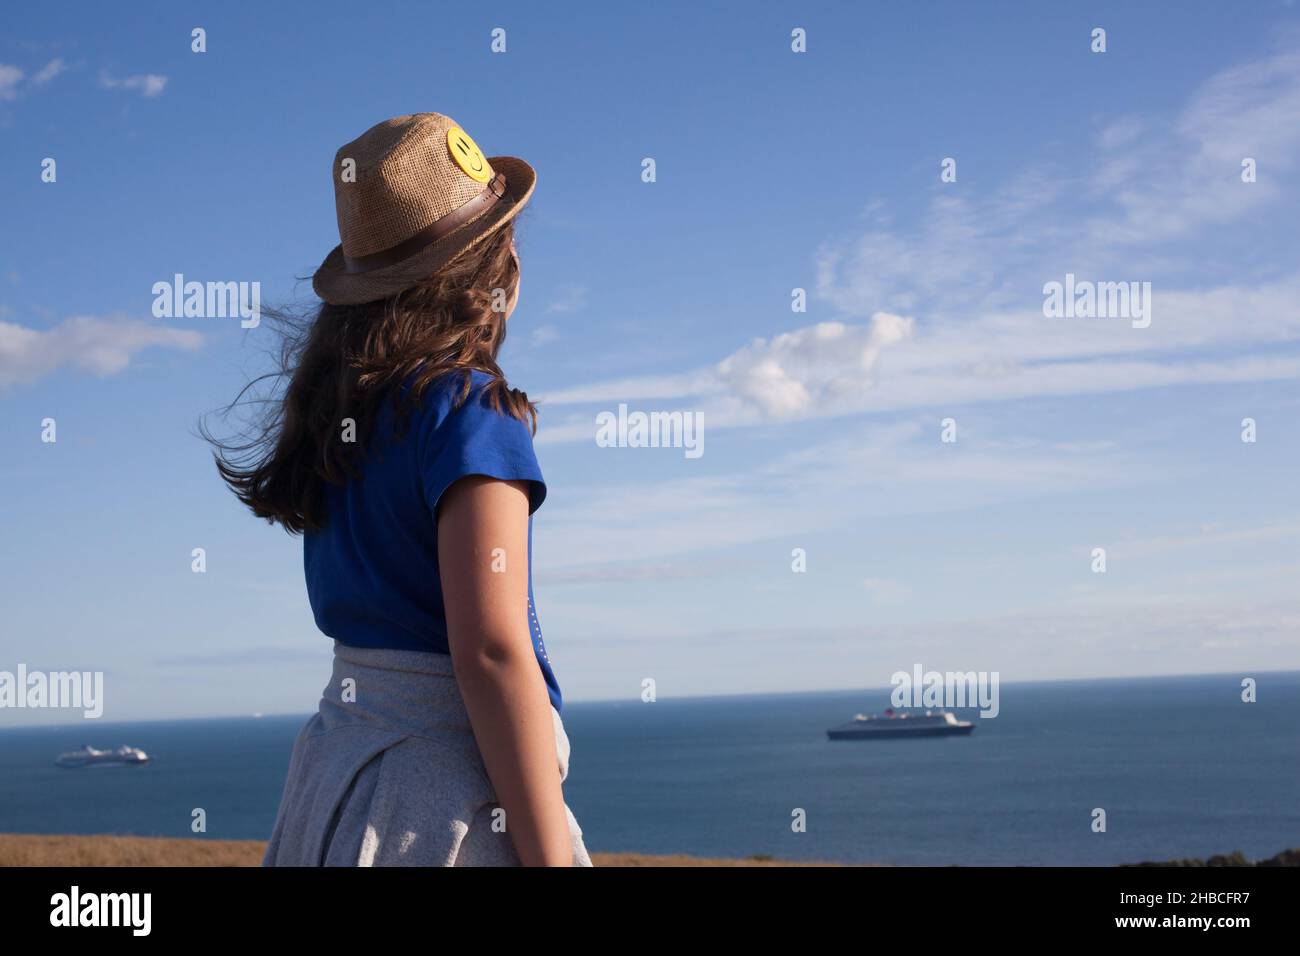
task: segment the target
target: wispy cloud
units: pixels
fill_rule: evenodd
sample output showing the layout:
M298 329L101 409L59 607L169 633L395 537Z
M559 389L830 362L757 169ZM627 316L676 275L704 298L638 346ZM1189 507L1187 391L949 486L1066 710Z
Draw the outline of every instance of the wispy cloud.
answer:
M901 603L908 600L911 596L911 589L905 584L897 580L878 578L868 578L863 581L863 586L873 601L878 604L886 604Z
M53 58L28 78L25 70L14 65L0 64L0 101L14 101L33 88L44 87L70 68L62 58Z
M1198 228L1233 221L1270 203L1290 181L1300 156L1300 49L1288 49L1268 58L1229 69L1208 80L1177 119L1168 125L1149 122L1139 132L1114 144L1092 180L1092 193L1112 195L1117 215L1096 216L1089 224L1089 242L1122 245L1181 237ZM1244 157L1256 158L1263 170L1257 182L1244 189L1238 174Z
M533 329L529 336L529 342L534 347L538 347L549 343L559 338L559 331L556 326L548 324L544 324Z
M1292 257L1232 279L1207 276L1202 257L1170 243L1213 240L1224 224L1282 223L1294 210L1279 202L1300 158L1300 51L1290 49L1210 78L1171 122L1123 116L1100 130L1085 153L1084 174L1047 164L1023 169L995 190L939 185L916 224L897 229L881 203L870 206L871 226L860 235L828 241L817 251L817 296L841 314L845 321L815 324L740 348L711 367L665 375L609 380L573 387L542 397L549 406L604 404L637 399L690 403L715 428L915 408L954 408L963 404L1052 396L1072 396L1181 385L1280 380L1300 377L1300 274ZM1127 319L1050 319L1043 316L1043 285L1068 273L1097 280L1153 283L1150 328L1134 328ZM586 440L592 432L590 416L574 415L543 430L543 442ZM1268 173L1252 184L1240 180L1242 158L1254 157Z
M557 569L539 568L535 572L539 583L549 588L574 585L632 583L638 584L653 581L697 581L726 571L751 570L756 562L710 560L706 561L657 561L616 563L608 562Z
M612 484L604 479L560 491L547 504L547 539L564 543L554 553L546 552L538 564L553 569L639 562L665 562L672 557L773 540L796 540L841 526L851 514L854 520L962 510L1041 495L1116 488L1153 481L1159 472L1130 451L1099 447L1065 453L1052 441L1005 442L966 440L959 454L939 441L937 423L910 420L854 430L849 436L792 449L771 460L723 473L677 478L649 477ZM604 449L592 454L639 454L625 450Z
M546 306L546 313L570 313L577 312L584 308L586 304L589 290L586 285L572 284L563 287L552 301Z
M100 86L107 89L122 90L138 92L146 98L154 98L162 93L168 81L167 76L155 74L143 74L117 78L105 71L100 73L99 82Z
M237 667L246 665L250 661L266 666L281 665L297 665L319 661L322 655L320 648L314 644L269 647L260 645L207 653L185 653L163 656L155 659L154 665L164 668L188 668L201 669L211 667Z
M810 622L711 630L689 629L677 634L667 628L618 630L617 639L631 646L669 646L675 652L666 658L682 668L681 674L666 670L662 679L681 683L684 693L720 693L871 688L888 688L892 674L921 662L929 669L998 671L1005 686L1018 682L1055 679L1065 672L1099 678L1210 674L1256 674L1300 667L1300 605L1292 598L1260 604L1219 598L1200 600L1183 595L1179 602L1154 601L1138 595L1105 604L1088 598L1068 607L1013 606L1000 613L983 616L963 615L959 609L883 627L864 619L856 625L829 627ZM799 647L795 658L818 663L816 668L787 668L774 677L761 649ZM583 646L588 657L608 647L612 635L602 632L565 643ZM1229 694L1240 678L1225 678ZM701 672L709 674L708 683L698 679Z
M996 189L939 186L914 227L898 230L883 203L869 207L873 226L854 238L827 242L818 254L818 294L847 315L865 315L880 309L916 310L957 321L984 312L1021 307L1048 280L1068 269L1078 274L1118 269L1160 273L1166 289L1201 287L1206 264L1200 256L1169 253L1169 243L1214 237L1214 228L1249 221L1252 215L1284 215L1272 208L1279 196L1294 196L1290 174L1300 160L1300 49L1291 47L1259 61L1229 69L1208 79L1173 119L1126 116L1109 121L1066 157L1021 170ZM1258 160L1258 182L1241 182L1241 162L1248 157Z
M0 322L0 388L33 381L66 366L82 369L100 376L114 375L127 368L136 354L149 348L195 349L203 343L202 334L192 330L175 329L140 321L103 319L91 316L82 316L69 319L47 330L39 330L8 322Z
M43 86L48 84L59 75L67 70L67 65L62 58L55 58L48 63L32 77L31 83L36 86Z
M23 70L15 66L0 63L0 101L12 101L17 99L19 86L25 74Z
M1109 555L1123 560L1170 552L1211 549L1226 549L1239 544L1257 545L1262 542L1292 542L1300 539L1300 521L1283 521L1262 526L1231 528L1223 528L1213 525L1203 526L1192 532L1120 539L1108 548Z

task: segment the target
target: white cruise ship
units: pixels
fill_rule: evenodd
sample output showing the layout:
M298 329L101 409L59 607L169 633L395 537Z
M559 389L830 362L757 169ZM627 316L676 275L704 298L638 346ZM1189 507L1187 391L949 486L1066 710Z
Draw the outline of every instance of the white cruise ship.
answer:
M56 766L71 768L144 765L152 760L143 750L125 745L111 750L99 750L89 745L83 745L82 749L61 754L55 761Z
M829 739L834 740L967 735L973 732L974 724L969 721L959 721L951 712L926 710L923 714L895 713L891 708L882 716L857 715L849 722L830 728L827 732Z

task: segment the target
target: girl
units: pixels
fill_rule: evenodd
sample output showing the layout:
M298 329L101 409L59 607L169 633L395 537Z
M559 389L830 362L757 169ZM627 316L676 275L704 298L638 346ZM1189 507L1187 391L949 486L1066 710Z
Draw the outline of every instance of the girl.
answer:
M570 746L561 720L562 699L538 626L531 586L531 518L547 493L532 445L537 410L524 393L508 386L496 359L520 293L512 221L530 197L537 177L527 162L509 157L486 158L461 127L438 113L388 119L337 151L333 175L341 240L312 279L322 303L312 322L287 339L282 362L288 385L253 442L217 445L220 474L253 513L303 536L307 592L318 627L334 641L334 671L313 716L297 737L265 865L590 865L580 829L562 796Z

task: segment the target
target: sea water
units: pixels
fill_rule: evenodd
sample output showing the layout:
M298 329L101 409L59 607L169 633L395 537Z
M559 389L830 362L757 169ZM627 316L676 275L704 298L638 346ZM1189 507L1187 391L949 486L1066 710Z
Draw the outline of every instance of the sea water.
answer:
M1206 856L1238 850L1257 859L1300 845L1300 674L1258 674L1258 702L1241 702L1240 675L1002 685L999 716L981 721L974 710L957 713L979 725L970 737L831 742L826 727L888 706L888 690L603 703L566 702L565 721L573 748L566 794L591 850L915 865L1097 865ZM272 826L294 737L305 715L115 724L86 721L62 727L0 729L0 832L198 836L217 839L266 839ZM54 757L83 744L142 747L154 760L149 766L78 770L55 768ZM205 834L190 830L198 808L206 821ZM1098 809L1104 810L1105 832L1095 831Z

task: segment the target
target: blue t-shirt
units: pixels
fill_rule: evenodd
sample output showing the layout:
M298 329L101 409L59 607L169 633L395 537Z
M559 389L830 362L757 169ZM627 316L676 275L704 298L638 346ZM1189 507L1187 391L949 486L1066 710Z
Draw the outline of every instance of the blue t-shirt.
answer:
M374 434L355 478L342 485L325 484L325 527L304 535L304 563L309 600L320 631L346 645L450 653L437 554L437 505L442 494L458 479L473 474L528 482L530 499L528 538L528 607L519 609L527 617L534 648L554 708L560 712L563 701L545 649L536 615L531 576L532 515L545 499L546 488L526 423L493 409L483 388L490 376L474 371L469 394L461 406L453 408L464 381L460 374L445 376L428 387L420 404L406 413L401 439L394 440L395 412L388 401L374 419Z

